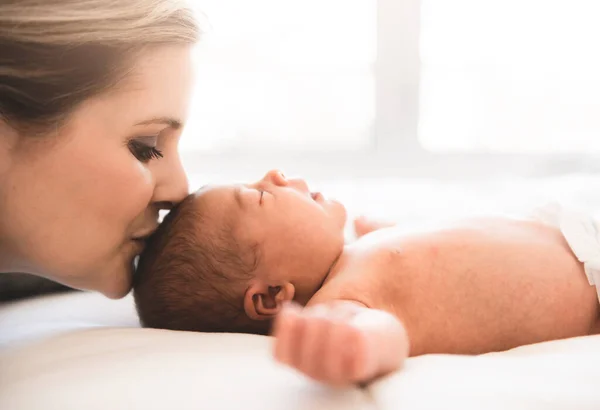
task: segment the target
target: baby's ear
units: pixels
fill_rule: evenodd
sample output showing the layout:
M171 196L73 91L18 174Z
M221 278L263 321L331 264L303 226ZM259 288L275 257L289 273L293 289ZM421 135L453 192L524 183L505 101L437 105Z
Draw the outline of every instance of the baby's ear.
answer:
M244 309L247 316L254 320L267 320L272 318L279 313L285 302L293 300L295 292L294 285L289 282L269 283L261 280L253 281L244 296Z

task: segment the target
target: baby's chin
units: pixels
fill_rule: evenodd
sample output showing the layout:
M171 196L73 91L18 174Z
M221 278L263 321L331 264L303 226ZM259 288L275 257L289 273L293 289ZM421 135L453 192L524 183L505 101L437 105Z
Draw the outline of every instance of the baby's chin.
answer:
M339 217L339 225L341 229L343 229L347 221L347 211L345 206L340 202L336 200L332 199L327 201L330 202L331 206L332 213L336 218L337 220Z

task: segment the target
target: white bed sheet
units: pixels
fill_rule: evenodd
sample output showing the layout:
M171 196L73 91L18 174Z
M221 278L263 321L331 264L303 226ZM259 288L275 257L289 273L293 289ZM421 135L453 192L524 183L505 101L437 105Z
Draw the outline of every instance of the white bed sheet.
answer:
M138 328L131 298L112 301L86 292L39 298L0 307L0 333L2 340L0 351L0 409L141 409L228 409L243 408L248 410L301 409L319 410L324 409L481 409L600 409L600 335L526 346L507 352L474 357L442 355L432 355L409 359L404 369L374 383L366 389L330 389L274 362L271 357L271 339L263 336L177 332Z

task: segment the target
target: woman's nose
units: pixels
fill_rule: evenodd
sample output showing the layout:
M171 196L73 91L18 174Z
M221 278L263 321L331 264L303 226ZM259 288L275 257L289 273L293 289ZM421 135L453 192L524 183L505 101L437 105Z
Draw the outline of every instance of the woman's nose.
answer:
M153 202L168 203L175 205L182 201L189 193L189 186L187 176L180 161L177 161L177 163L165 169L160 170L161 175L157 175L156 185L153 200Z

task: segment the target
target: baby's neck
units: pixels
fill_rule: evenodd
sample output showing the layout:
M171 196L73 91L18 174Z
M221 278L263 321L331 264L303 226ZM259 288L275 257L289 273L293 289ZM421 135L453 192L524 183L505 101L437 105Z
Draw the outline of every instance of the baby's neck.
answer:
M349 257L349 252L348 245L345 245L342 250L338 255L330 267L321 284L318 289L320 289L328 282L339 274L347 263L348 255Z
M334 278L351 264L353 260L355 261L357 257L378 248L381 242L381 236L375 235L369 235L369 237L358 238L357 240L349 243L346 243L342 250L331 266L328 272L325 276L319 288L320 289Z

